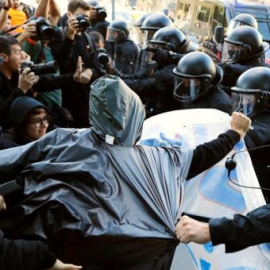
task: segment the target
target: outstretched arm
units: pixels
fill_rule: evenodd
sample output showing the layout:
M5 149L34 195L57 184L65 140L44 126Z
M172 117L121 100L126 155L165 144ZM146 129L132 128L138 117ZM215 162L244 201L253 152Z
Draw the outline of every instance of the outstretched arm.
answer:
M270 232L269 228L270 218L270 204L267 204L250 211L247 215L235 214L233 218L231 219L225 217L221 218L213 218L209 220L209 223L200 222L187 216L182 216L176 227L176 234L178 239L183 243L194 242L200 244L204 244L212 240L213 245L225 244L226 252L233 252L241 250L254 245L270 242Z
M193 153L193 157L190 168L189 173L187 178L190 179L194 177L204 171L208 169L224 158L233 148L238 141L245 136L246 132L250 129L251 125L251 121L248 117L241 113L234 112L231 117L231 129L225 133L221 134L218 138L210 142L205 143L196 147Z

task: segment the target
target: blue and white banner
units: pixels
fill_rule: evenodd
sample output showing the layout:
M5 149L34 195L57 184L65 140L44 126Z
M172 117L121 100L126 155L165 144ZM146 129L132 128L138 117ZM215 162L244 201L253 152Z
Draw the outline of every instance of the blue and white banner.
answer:
M233 157L237 164L236 169L232 171L230 175L233 180L241 185L257 187L259 186L250 158L249 154L246 150L244 141L242 139L235 147L233 151L225 158L211 168L185 183L185 190L183 199L180 208L180 212L184 211L195 214L210 217L221 217L223 216L232 217L235 212L244 214L257 207L266 203L260 190L240 187L229 181L227 169L225 167L225 162L227 157L231 157L234 153L242 151ZM145 120L143 132L140 144L163 146L185 145L186 147L193 148L197 145L216 138L219 134L224 132L230 128L230 116L220 111L213 109L193 109L187 110L174 111L158 115ZM266 244L250 247L244 250L230 254L225 253L224 245L213 247L210 242L204 245L198 245L194 243L184 244L179 244L172 265L171 270L264 270L270 270L270 245Z

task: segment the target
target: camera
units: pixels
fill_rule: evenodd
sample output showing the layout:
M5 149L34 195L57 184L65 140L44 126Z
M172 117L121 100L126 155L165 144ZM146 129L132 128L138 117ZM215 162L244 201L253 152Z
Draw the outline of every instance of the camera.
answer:
M90 26L90 22L84 15L80 14L76 16L76 18L78 22L79 27L81 31L85 31L87 27L88 28Z
M37 35L31 38L35 40L50 40L54 39L55 33L55 31L48 20L46 18L42 17L38 17L37 19L32 22L36 23L36 29Z
M107 18L107 13L105 9L106 8L100 7L96 7L97 15L97 19L100 20L105 20L106 16Z
M58 65L56 61L51 61L51 62L35 64L32 62L23 62L21 66L21 73L25 68L30 67L30 72L34 72L36 75L40 75L50 73L55 73L59 70Z
M101 49L97 49L97 58L99 62L101 65L105 65L109 62L109 58L107 53L105 49L99 48Z

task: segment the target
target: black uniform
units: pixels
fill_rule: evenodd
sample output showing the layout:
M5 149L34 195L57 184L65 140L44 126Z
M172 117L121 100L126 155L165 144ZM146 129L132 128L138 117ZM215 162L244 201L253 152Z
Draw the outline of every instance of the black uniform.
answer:
M261 187L270 189L270 170L268 167L270 164L270 146L267 146L270 142L270 113L267 112L259 116L252 118L252 122L253 130L249 130L246 135L245 141L247 148L251 150L249 153L259 182ZM267 202L270 202L270 191L266 191L262 190L263 193ZM251 149L262 146L266 146L264 147L253 151Z
M257 59L252 59L236 62L238 63L222 64L218 65L223 69L223 79L221 83L222 88L226 93L230 95L230 88L236 85L237 80L241 74L250 69L254 67L264 66L265 67L270 67L267 63L262 62L260 58L255 58Z
M246 248L250 246L257 245L263 243L270 242L270 232L269 228L270 218L270 205L268 204L249 212L246 216L238 214L234 215L233 219L224 218L210 219L209 224L211 238L213 245L225 244L226 252L234 252Z
M110 55L114 62L114 65L116 69L125 74L133 74L135 71L136 67L136 63L139 55L139 51L138 47L135 43L135 42L129 39L125 39L117 42L111 43L111 48L107 48L107 51Z
M228 94L223 91L220 87L221 86L215 86L217 87L212 87L205 95L200 97L194 101L187 104L179 103L178 108L179 109L185 109L204 108L208 108L217 109L226 113L230 114L232 113L231 100Z

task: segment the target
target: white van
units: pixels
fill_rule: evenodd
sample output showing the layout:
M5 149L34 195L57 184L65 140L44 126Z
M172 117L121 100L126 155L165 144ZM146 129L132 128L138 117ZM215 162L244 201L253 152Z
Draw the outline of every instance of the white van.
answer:
M257 19L259 30L263 37L263 40L270 43L270 1L247 1L225 0L171 0L170 9L174 14L174 22L176 27L180 28L191 41L193 46L209 54L214 59L215 63L220 61L220 50L217 49L217 43L213 42L213 37L217 26L224 28L224 32L225 34L230 21L230 20L240 13L247 13L252 15ZM270 63L270 50L266 57L268 62ZM268 2L268 4L262 4Z

